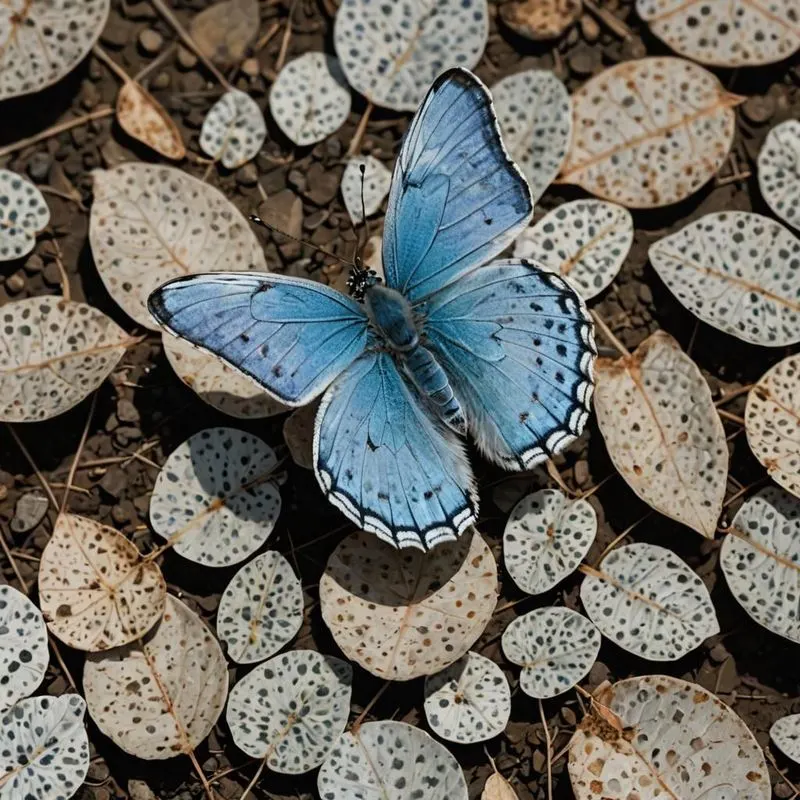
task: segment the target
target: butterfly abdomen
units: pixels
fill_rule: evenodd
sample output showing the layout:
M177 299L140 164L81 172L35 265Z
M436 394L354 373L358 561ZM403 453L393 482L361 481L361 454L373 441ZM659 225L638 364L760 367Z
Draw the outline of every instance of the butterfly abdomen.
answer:
M450 385L448 377L431 352L425 346L419 345L404 356L403 363L406 374L417 389L427 400L438 417L460 435L466 435L466 421L460 405Z

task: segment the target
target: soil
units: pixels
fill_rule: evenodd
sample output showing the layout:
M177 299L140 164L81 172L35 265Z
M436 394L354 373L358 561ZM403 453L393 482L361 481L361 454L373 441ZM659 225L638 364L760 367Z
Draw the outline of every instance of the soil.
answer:
M740 714L764 747L772 721L800 709L798 648L752 622L731 596L717 566L720 540L708 541L649 510L616 474L594 422L586 433L557 463L562 480L575 491L603 484L591 499L601 524L590 564L612 540L636 522L630 538L670 546L698 572L711 592L723 632L676 663L644 662L606 641L585 686L651 672L681 676L716 692ZM698 363L717 398L755 380L788 352L750 346L700 323L673 298L646 261L649 243L712 210L739 209L768 212L750 170L769 127L789 117L800 117L800 57L766 68L716 71L727 88L749 99L737 109L737 135L732 157L716 181L677 206L635 214L636 240L620 276L592 306L630 349L659 327L673 334ZM182 440L204 427L229 424L252 431L280 448L282 417L249 423L229 419L204 404L174 376L155 333L130 350L99 393L69 508L120 529L143 549L152 546L147 506L159 464ZM348 123L335 135L312 148L294 148L268 118L268 142L254 163L233 172L214 170L208 179L245 211L294 220L302 204L302 236L348 256L355 240L338 191L346 151L365 106L356 96ZM125 134L107 117L14 153L3 164L63 193L76 189L83 205L51 193L52 228L64 255L72 296L100 308L131 332L141 333L108 296L93 265L87 234L93 169L132 159L153 161L156 157ZM504 660L498 640L513 616L556 601L578 608L578 574L547 595L533 598L520 594L501 567L501 594L496 615L475 648L502 665L513 687L512 717L506 732L483 747L448 745L465 769L472 798L477 798L491 770L487 752L524 800L547 797L546 741L537 703L517 689L518 670ZM477 74L489 84L523 68L552 68L573 90L590 76L621 60L669 52L637 19L632 3L606 0L600 4L630 27L634 35L625 41L587 15L557 42L534 44L502 27L492 3L492 33ZM306 621L294 646L339 653L321 618L316 587L329 554L344 534L343 519L322 497L312 473L292 464L283 491L283 511L269 545L288 555L300 573L306 594ZM78 798L189 799L203 794L188 758L146 763L120 751L88 721L93 765ZM114 102L120 81L92 56L69 76L41 94L5 102L0 147L41 131L71 112L77 115ZM231 80L265 106L290 7L294 7L288 58L319 48L332 52L332 0L262 0L262 33L278 22L278 32L255 56L259 68L236 72ZM37 561L54 523L54 513L14 517L21 497L41 493L35 474L4 427L0 431L0 516L3 534L35 599ZM189 149L198 154L199 125L221 90L210 75L174 49L148 78L150 89L177 122ZM176 41L176 35L146 1L113 0L111 17L100 43L131 76L149 64ZM91 406L89 400L53 421L15 428L48 481L59 495ZM501 532L510 507L526 492L555 484L544 470L518 477L492 468L473 454L485 515L479 525L501 565ZM212 624L220 595L235 569L207 570L168 552L162 565L170 588ZM0 266L0 303L61 290L50 237L42 236L30 258ZM197 755L222 797L239 798L256 766L233 745L223 718ZM267 261L273 269L335 282L342 276L309 249L274 236L265 240ZM759 486L764 477L737 422L725 422L732 454L725 520L736 512L742 487ZM424 726L421 679L407 685L394 685L379 697L368 718L393 718ZM361 147L391 166L410 115L376 110ZM543 704L557 755L583 712L574 692ZM293 778L266 773L254 791L255 798L316 798L314 774ZM54 658L42 690L57 695L81 680L82 656L62 646L63 669ZM777 753L771 775L776 797L790 798L800 780L800 768ZM384 684L356 667L352 715L357 715ZM578 189L553 186L538 205L537 218L562 201L583 195ZM553 798L572 797L562 754L552 764ZM185 22L209 4L206 0L172 0L171 5ZM201 178L206 167L189 158L180 166ZM726 406L734 415L743 413L743 396ZM18 583L9 563L2 560L3 578ZM270 197L263 205L255 180ZM232 681L248 668L231 667ZM144 457L122 460L138 450Z

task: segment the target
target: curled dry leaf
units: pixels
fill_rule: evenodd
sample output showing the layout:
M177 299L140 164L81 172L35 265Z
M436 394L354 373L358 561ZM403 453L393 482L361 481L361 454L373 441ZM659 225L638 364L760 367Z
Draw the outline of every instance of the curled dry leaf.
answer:
M65 694L57 697L34 697L20 701L0 718L0 799L5 800L48 800L52 798L67 800L75 794L84 782L90 763L88 737L84 724L85 702L78 694Z
M319 588L322 615L335 640L346 656L373 674L389 680L408 680L440 671L465 654L485 629L495 608L497 596L497 567L491 552L479 533L466 533L456 542L439 545L430 552L398 550L369 533L358 531L345 538L331 554Z
M518 796L509 782L499 773L495 772L487 779L481 796L481 800L519 800Z
M163 620L146 638L129 645L100 654L88 654L84 670L83 687L90 715L101 731L126 752L143 759L156 760L191 753L208 735L223 710L228 690L227 666L219 644L197 615L175 597L168 595Z
M620 732L596 715L590 714L581 722L570 743L568 769L576 800L623 800L634 795L643 800L669 797L684 800L700 800L736 798L740 800L769 800L771 792L768 770L760 747L743 721L726 705L699 685L668 676L652 675L619 681L604 693L602 700L624 723L625 728Z
M1 313L5 346L0 355L0 422L29 422L50 419L74 407L98 387L112 371L134 340L102 312L86 304L63 300L55 296L31 297L5 304Z
M634 236L633 220L629 211L621 206L598 200L576 200L561 205L546 214L539 222L523 231L515 242L514 256L532 259L546 268L566 278L587 301L598 295L611 284L622 266L630 250Z
M167 359L180 380L195 392L199 398L212 407L232 417L242 419L259 419L286 412L288 408L267 394L252 380L239 371L232 368L221 359L213 354L195 347L184 339L165 333L162 337L162 342Z
M681 303L706 323L748 342L764 346L783 346L800 341L800 240L780 224L754 212L732 211L709 214L651 245L648 255L658 274Z
M789 758L800 764L800 714L796 714L783 717L775 721L769 731L770 737L777 747Z
M600 633L590 620L575 611L561 607L547 607L530 612L515 619L506 628L502 636L502 648L507 659L523 668L520 677L520 688L531 697L541 699L552 698L567 691L587 675L597 658L601 642Z
M186 150L178 127L164 109L152 95L139 84L134 81L128 81L121 87L117 98L116 113L119 124L128 135L146 145L167 158L175 160L185 158Z
M631 208L654 208L677 202L689 196L715 175L727 158L735 130L734 108L743 99L728 93L714 75L698 65L678 58L655 57L621 63L593 78L572 95L574 130L572 144L560 177L561 182L579 185L595 195Z
M673 338L663 331L657 331L641 344L632 355L615 360L598 359L596 387L594 397L598 423L614 465L636 494L657 511L690 527L707 538L713 538L724 498L729 456L723 426L712 400L709 387L698 368Z
M338 60L321 52L308 52L290 62L283 68L272 86L269 97L269 106L271 114L285 135L294 143L301 146L311 145L324 139L338 130L346 120L351 108L351 96Z
M794 355L786 358L767 371L748 394L745 413L746 433L750 448L773 480L795 496L800 497L800 355Z
M336 15L334 33L334 44L349 84L376 105L401 111L415 111L434 81L448 66L460 66L471 70L479 61L488 40L488 9L486 0L437 0L433 2L398 2L376 3L369 0L343 0Z
M294 463L303 468L311 470L314 466L313 449L313 440L316 414L319 406L319 400L295 410L284 420L283 431L284 439Z
M253 231L239 210L218 190L178 169L135 162L94 172L94 197L90 221L90 244L99 273L109 293L128 315L142 325L153 330L160 329L147 310L147 296L168 279L195 273L232 270L267 270L263 251Z
M244 664L259 662L273 655L292 639L300 629L303 621L303 594L301 584L286 558L276 551L269 551L258 556L243 566L235 575L222 594L217 615L217 630L220 640L227 645L227 655L235 662Z
M200 135L199 143L203 151L229 169L234 169L255 158L264 143L267 132L264 117L258 105L247 93L237 90L232 90L225 93L210 109L203 122Z
M85 0L75 3L64 0L17 0L0 5L0 100L38 91L57 82L79 64L88 53L104 28L109 12L110 0Z
M428 800L468 800L467 786L459 763L446 748L420 729L401 722L381 721L363 723L357 730L343 734L320 770L317 783L320 796L326 800L365 800L375 798L383 800L408 800L413 797Z
M785 222L800 231L800 120L790 119L778 124L770 130L758 155L757 169L759 188L762 196L773 212Z
M597 533L597 519L594 510L586 500L580 499L571 502L561 491L545 489L526 496L515 506L506 524L503 539L503 550L506 568L517 586L528 594L540 594L551 589L576 569L590 549Z
M203 430L189 438L170 454L156 480L151 499L150 516L154 531L170 542L175 552L195 563L216 567L229 566L245 559L262 546L272 532L281 508L281 498L276 484L271 480L278 463L273 450L257 436L232 428L218 427Z
M608 639L632 653L654 661L672 661L680 658L720 630L715 611L706 587L689 566L668 549L650 544L636 543L613 550L603 561L599 569L584 567L586 575L580 589L581 600L589 616Z
M377 212L389 191L392 177L391 171L380 161L372 156L368 155L363 157L354 158L349 161L342 175L341 190L345 206L354 224L360 224L363 220L362 207L362 176L361 167L364 166L363 183L363 205L367 217L371 216Z
M583 10L582 0L513 0L500 6L499 10L500 16L504 23L516 33L534 41L551 39L559 37L574 23L580 18Z
M49 662L47 631L41 612L25 595L8 585L0 585L0 711L12 706L19 700L33 693L41 683ZM4 778L0 777L0 788Z
M739 67L770 64L787 58L800 48L800 20L796 0L770 0L766 2L747 0L637 0L636 6L639 16L648 23L652 32L678 53L688 58L717 67Z
M21 258L32 251L36 242L36 235L47 227L50 221L50 210L42 194L37 187L18 174L6 169L0 169L0 262Z
M800 621L797 615L797 597L795 588L800 577L800 500L777 487L768 487L744 502L736 515L722 544L720 562L732 594L752 618L767 629L792 641L800 643Z
M264 759L271 770L284 774L301 774L320 766L345 729L350 711L353 672L350 665L342 660L310 650L294 650L273 658L256 668L233 687L225 716L233 738L238 747L253 758Z
M38 577L40 605L50 631L71 648L96 652L127 644L145 635L162 617L166 598L166 585L157 563L144 561L136 547L118 531L87 518L69 514L60 514L50 538L42 554Z
M239 64L247 55L248 49L258 36L260 25L259 0L224 0L208 7L194 17L191 22L190 33L195 43L204 55L216 63L226 66Z
M424 686L424 710L431 729L443 739L463 744L471 744L489 739L500 734L505 730L511 712L511 695L508 681L499 666L489 659L475 652L470 652L442 671L426 678Z
M527 178L534 203L542 196L558 174L568 151L572 129L572 111L570 97L563 82L551 72L544 70L529 70L503 78L492 89L494 105L506 149Z

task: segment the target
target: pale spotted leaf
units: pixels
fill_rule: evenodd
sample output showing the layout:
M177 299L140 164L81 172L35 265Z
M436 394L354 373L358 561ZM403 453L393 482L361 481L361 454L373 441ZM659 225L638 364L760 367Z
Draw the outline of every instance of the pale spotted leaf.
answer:
M245 92L238 90L229 90L211 108L203 121L199 142L202 149L212 158L219 161L228 169L234 169L250 161L257 155L265 141L267 132L264 116L256 102Z
M777 125L770 130L759 152L757 161L759 189L764 199L774 213L793 228L800 231L800 120L790 119Z
M40 190L25 178L10 170L0 169L0 262L13 260L25 256L33 250L36 242L36 235L47 227L50 221L50 210Z
M502 4L499 8L500 17L507 26L520 35L535 41L557 38L579 19L583 10L582 0L513 0Z
M769 731L770 737L775 744L785 755L796 763L800 763L800 713L783 717L774 722Z

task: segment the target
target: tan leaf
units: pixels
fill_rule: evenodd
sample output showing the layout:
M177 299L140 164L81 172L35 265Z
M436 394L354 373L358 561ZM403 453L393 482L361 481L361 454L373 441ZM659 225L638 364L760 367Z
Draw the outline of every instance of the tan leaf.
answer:
M749 393L745 412L746 434L751 449L773 480L795 496L800 497L800 355L792 355L781 361L765 373Z
M713 538L724 498L729 456L723 426L714 406L709 388L699 369L673 338L663 331L657 331L640 345L633 355L616 360L599 359L597 363L597 384L594 397L598 423L614 465L638 496L659 512L688 526L707 538Z
M132 80L123 85L118 94L116 112L119 124L128 135L146 145L167 158L179 160L185 157L186 151L178 127L154 97L140 85Z
M499 773L495 772L490 776L486 782L481 796L481 800L519 800L517 794L514 790L509 782Z
M258 0L225 0L210 6L193 18L190 28L190 34L203 54L216 63L223 65L238 64L246 55L249 47L258 35L260 24L260 17Z
M83 303L67 301L55 296L44 296L17 301L3 305L4 346L0 352L0 421L13 422L39 421L52 418L74 407L98 387L114 368L134 339L100 311Z
M497 567L491 551L478 533L465 533L458 542L442 544L427 553L416 550L399 550L368 533L358 531L345 538L331 555L319 588L322 616L337 643L346 656L373 674L392 680L406 680L440 671L461 657L481 635L493 613L497 597Z
M163 613L166 595L166 585L157 563L143 561L138 549L118 531L87 518L69 514L61 514L41 558L38 581L41 608L50 631L70 647L94 652L125 645L146 634L160 619Z
M744 99L727 92L716 76L699 66L679 58L653 57L622 63L599 74L573 94L574 126L572 144L560 176L561 182L579 185L598 196L633 208L653 208L677 202L689 196L714 176L727 158L734 135L735 116L733 108Z
M83 686L89 712L101 731L126 752L143 759L163 759L192 752L208 735L222 712L228 692L227 666L219 644L198 616L175 597L168 595L163 620L146 638L135 643L100 654L88 654L84 671Z
M500 15L503 22L517 34L532 40L543 40L555 38L561 35L581 16L583 8L582 0L519 0L519 2L504 3L500 8Z

